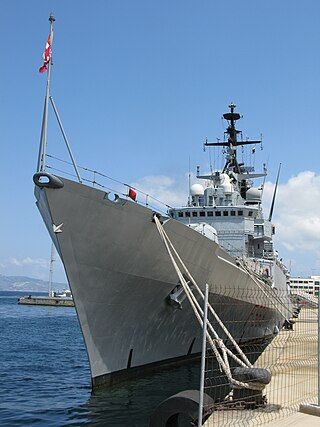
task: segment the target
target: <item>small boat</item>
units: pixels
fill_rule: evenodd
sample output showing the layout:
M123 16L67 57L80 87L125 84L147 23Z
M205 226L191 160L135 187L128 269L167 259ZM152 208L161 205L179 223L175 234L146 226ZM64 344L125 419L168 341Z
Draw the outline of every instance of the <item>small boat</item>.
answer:
M69 289L65 289L59 292L53 292L53 296L57 297L58 298L71 299L73 298L72 295L71 291Z

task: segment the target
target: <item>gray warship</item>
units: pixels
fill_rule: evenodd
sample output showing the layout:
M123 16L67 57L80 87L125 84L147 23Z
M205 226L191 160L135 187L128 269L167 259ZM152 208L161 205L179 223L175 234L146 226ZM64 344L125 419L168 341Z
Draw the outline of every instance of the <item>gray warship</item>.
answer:
M260 141L241 140L235 123L241 118L231 103L229 112L222 115L228 123L223 141L204 144L224 151L225 167L203 175L198 170L196 183L190 186L190 193L185 206L170 207L165 214L160 214L152 209L121 194L111 197L111 192L85 183L81 179L50 93L51 60L48 65L48 78L37 170L34 176L36 204L65 268L87 350L93 387L139 375L147 370L185 361L199 356L201 351L202 333L157 226L158 221L181 259L191 273L183 276L192 285L195 280L202 291L209 284L209 301L239 345L245 349L258 342L263 345L253 358L258 357L265 347L277 334L291 314L288 271L274 250L272 241L274 232L270 214L268 219L264 219L261 206L263 186L253 187L253 180L266 177L266 169L259 173L237 161L237 150L239 146L260 144ZM46 138L47 109L50 100L54 109L67 145L78 180L67 178L62 174L53 174L47 167ZM229 345L227 337L221 332L222 339Z

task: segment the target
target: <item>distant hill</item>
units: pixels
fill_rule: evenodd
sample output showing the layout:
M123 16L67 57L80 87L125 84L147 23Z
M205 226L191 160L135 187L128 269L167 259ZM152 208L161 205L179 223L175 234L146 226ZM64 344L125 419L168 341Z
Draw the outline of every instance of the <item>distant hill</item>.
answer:
M38 279L22 276L6 276L0 274L0 291L8 291L43 292L48 292L49 288L49 281L46 281ZM52 287L54 291L65 289L70 287L65 283L53 282Z

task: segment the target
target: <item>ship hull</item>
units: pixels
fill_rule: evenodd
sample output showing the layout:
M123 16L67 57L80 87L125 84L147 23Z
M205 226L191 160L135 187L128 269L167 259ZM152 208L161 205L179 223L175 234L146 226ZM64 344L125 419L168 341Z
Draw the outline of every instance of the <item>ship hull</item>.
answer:
M125 199L109 200L107 193L60 177L64 184L62 188L47 188L35 187L37 205L63 262L73 296L89 359L93 386L109 383L165 365L193 359L199 355L201 350L201 329L188 301L183 299L180 309L168 304L168 296L178 284L178 278L155 224L151 210ZM240 345L247 346L255 342L268 342L282 326L289 312L279 298L283 297L285 278L280 277L278 290L261 283L257 285L257 281L216 243L177 221L169 219L163 225L173 244L199 286L204 289L205 284L209 283L209 301ZM215 325L218 332L228 345L228 341L220 327Z

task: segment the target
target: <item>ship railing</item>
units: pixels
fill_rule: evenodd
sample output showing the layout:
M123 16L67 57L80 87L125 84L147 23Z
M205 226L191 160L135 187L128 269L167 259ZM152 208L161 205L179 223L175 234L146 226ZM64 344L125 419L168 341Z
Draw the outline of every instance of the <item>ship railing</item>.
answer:
M249 233L244 230L220 230L219 232L218 230L218 235L224 236L225 235L229 237L233 235L235 235L235 236L248 234Z
M172 209L172 206L154 197L148 193L137 187L123 182L98 171L84 166L78 166L78 169L82 171L81 175L82 181L85 184L102 189L109 193L113 193L115 196L124 197L158 212L166 216L168 209ZM71 179L76 179L77 177L72 170L73 165L72 163L49 154L45 156L51 160L52 164L47 164L46 168L51 170L53 173L57 173ZM59 164L63 164L66 169L59 168Z
M219 241L220 246L230 255L235 258L239 258L243 255L243 251L241 249L237 248L233 248L228 244L229 245L224 245L223 242Z

